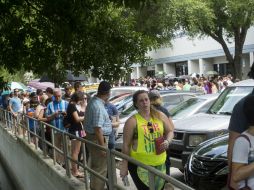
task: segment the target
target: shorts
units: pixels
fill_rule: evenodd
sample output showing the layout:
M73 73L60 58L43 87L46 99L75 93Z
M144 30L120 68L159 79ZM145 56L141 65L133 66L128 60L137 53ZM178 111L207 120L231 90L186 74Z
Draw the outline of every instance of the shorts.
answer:
M84 130L80 130L76 131L69 131L69 133L77 137L82 138L86 136L86 134ZM70 136L70 140L76 139Z

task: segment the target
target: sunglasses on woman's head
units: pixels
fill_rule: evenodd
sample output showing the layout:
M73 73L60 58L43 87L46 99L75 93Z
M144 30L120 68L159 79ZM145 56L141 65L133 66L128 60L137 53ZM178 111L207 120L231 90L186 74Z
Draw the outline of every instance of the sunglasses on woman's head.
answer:
M152 122L148 122L147 125L149 132L152 133L154 132L153 126Z

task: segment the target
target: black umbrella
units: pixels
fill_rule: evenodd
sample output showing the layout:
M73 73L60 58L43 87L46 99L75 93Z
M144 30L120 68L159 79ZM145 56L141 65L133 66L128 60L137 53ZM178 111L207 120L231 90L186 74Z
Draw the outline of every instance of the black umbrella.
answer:
M54 81L47 76L48 75L43 75L39 80L38 82L52 82Z
M72 81L87 81L87 77L83 74L80 74L76 75L70 71L67 71L67 73L66 80L71 82Z

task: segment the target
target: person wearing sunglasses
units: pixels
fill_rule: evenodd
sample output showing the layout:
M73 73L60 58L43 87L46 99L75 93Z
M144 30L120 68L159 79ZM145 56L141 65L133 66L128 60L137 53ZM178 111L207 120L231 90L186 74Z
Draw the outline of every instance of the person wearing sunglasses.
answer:
M173 124L165 114L157 110L151 106L149 97L148 92L143 90L136 91L133 96L133 106L137 109L138 113L130 117L126 122L124 127L123 136L123 153L128 155L144 164L151 166L159 170L164 173L166 173L165 160L166 162L166 152L173 138ZM149 189L149 182L148 171L130 162L123 160L122 165L120 172L121 178L127 176L129 171L132 178L138 190L144 190ZM163 189L165 182L164 180L158 177L155 177L155 189L158 190ZM157 147L157 139L162 139L159 145L160 150L158 154Z

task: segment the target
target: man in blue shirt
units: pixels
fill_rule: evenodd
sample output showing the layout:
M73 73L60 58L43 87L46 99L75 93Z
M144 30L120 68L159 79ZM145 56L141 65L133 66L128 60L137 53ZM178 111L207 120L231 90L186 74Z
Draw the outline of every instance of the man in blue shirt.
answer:
M14 118L14 124L17 129L19 135L20 133L21 135L21 129L18 127L20 122L22 109L22 106L20 98L18 96L19 91L18 89L14 89L14 93L12 98L9 101L9 107L10 111Z
M64 132L65 130L63 123L63 119L66 114L66 111L68 106L68 102L64 100L61 99L62 96L61 89L55 89L54 92L54 100L47 105L46 115L48 120L49 122L50 120L50 124ZM55 140L55 146L62 150L62 134L58 131L55 130L54 132ZM58 152L56 155L56 160L59 164L63 164L63 158Z
M110 149L114 149L115 147L115 136L116 130L119 126L120 123L119 118L119 114L117 109L115 105L109 102L108 101L105 105L105 109L106 109L108 114L111 121L112 127L112 131L110 135L109 136L108 148Z
M105 107L104 107L110 96L110 91L111 87L109 83L103 80L99 85L97 95L92 98L89 102L86 109L85 114L85 119L84 126L87 134L86 138L90 141L106 148L108 147L108 142L109 136L112 131L112 127L110 119ZM105 177L107 176L107 165L106 152L101 150L89 144L87 146L89 153L89 158L91 162L91 168L101 175ZM90 182L90 186L91 190L99 190L104 189L105 182L101 180L97 177L91 174Z

